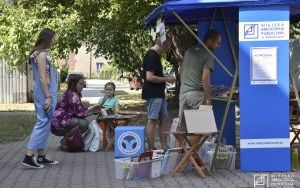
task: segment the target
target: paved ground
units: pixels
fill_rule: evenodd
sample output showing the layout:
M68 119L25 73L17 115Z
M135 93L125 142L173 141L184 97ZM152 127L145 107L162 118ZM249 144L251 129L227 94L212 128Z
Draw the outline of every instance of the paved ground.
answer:
M215 172L210 177L203 179L199 177L192 172L185 174L180 174L175 177L166 176L148 181L130 181L126 182L115 179L114 171L113 152L79 153L70 153L59 151L57 148L59 141L56 137L51 136L49 143L49 152L50 156L60 161L60 165L48 167L40 170L32 170L23 168L20 163L23 158L27 141L20 142L3 145L0 145L0 188L22 188L40 188L44 187L51 188L110 188L148 188L152 187L159 188L213 188L225 187L232 188L236 187L243 188L253 187L254 173L242 173L238 170L231 171L223 170ZM278 175L288 175L292 176L294 181L289 181L294 185L291 187L300 187L300 172L295 173L282 173Z

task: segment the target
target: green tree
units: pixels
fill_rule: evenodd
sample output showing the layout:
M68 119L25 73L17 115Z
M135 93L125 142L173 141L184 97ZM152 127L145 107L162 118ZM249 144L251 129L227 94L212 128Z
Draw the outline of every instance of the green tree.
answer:
M300 26L300 22L292 22L290 25L290 37L291 39L295 39L300 37L300 28L299 30Z
M0 56L5 58L7 63L13 66L26 62L29 53L34 43L39 32L43 28L48 27L53 29L57 32L58 38L56 48L54 49L52 57L65 57L70 52L77 51L80 46L86 41L86 37L91 32L91 28L94 23L93 21L95 16L103 14L106 9L107 1L98 1L64 0L60 1L56 0L43 0L39 1L19 0L14 1L13 5L7 4L4 0L0 0L0 48Z
M106 0L96 1L74 0L41 0L37 1L25 0L15 0L13 5L9 5L0 0L0 33L0 56L5 57L7 63L16 66L25 62L39 31L45 27L49 27L55 30L58 34L58 41L52 57L64 57L70 52L76 51L82 44L86 44L88 52L93 48L96 56L105 56L120 72L135 73L139 76L141 76L142 61L147 49L153 45L150 33L150 28L144 27L144 17L156 7L164 1L162 0ZM176 26L177 27L169 27L168 33L173 39L174 43L174 47L171 54L167 59L171 62L166 66L172 66L177 76L178 65L182 60L183 54L186 49L188 42L187 38L191 37L184 28Z
M151 46L153 42L150 35L150 29L145 28L144 23L144 17L156 6L163 1L147 0L139 0L135 1L123 0L111 0L109 5L110 9L108 13L101 17L101 20L97 24L93 26L93 31L90 36L90 43L95 47L96 55L103 55L112 61L112 65L117 67L120 70L126 72L134 72L141 76L142 59L147 49Z

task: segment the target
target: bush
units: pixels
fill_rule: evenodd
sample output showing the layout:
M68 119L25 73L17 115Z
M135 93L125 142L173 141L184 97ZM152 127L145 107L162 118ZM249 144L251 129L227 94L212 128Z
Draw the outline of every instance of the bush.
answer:
M99 78L101 79L110 80L116 80L118 78L119 74L117 68L113 67L108 65L108 66L103 67L103 69L101 70Z

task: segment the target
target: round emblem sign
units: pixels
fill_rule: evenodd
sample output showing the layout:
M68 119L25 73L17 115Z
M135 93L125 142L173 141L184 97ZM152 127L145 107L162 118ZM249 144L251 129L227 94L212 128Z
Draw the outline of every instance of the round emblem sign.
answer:
M122 153L124 153L126 155L132 155L136 153L141 147L141 141L139 136L134 132L125 132L120 135L117 144L118 142L118 147Z

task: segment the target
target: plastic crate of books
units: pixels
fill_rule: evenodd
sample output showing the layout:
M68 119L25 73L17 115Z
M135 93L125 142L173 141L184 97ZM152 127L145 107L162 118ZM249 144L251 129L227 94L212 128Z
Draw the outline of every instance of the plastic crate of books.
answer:
M233 170L235 169L236 151L234 147L230 145L224 145L219 147L219 150L215 160L213 168L218 169L226 169ZM213 166L212 165L212 162L215 149L215 144L205 143L200 149L198 153L201 157L202 158L204 163L209 167Z
M182 149L180 148L174 148L172 149L168 149L166 153L162 157L162 163L161 170L163 175L168 175L174 170L176 165L178 164L180 160L183 156L184 154ZM184 170L183 172L189 171L193 169L191 162Z
M156 178L161 176L161 159L156 159L145 161L137 162L133 162L131 158L122 158L118 159L115 159L115 169L116 179L127 180L142 180Z

